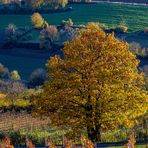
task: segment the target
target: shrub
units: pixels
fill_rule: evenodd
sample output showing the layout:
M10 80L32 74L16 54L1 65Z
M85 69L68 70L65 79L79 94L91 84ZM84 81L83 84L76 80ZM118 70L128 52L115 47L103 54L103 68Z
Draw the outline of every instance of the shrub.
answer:
M35 146L31 140L27 140L26 145L28 148L35 148Z
M9 24L7 28L5 30L5 34L6 38L5 36L6 44L10 46L11 45L12 45L16 44L18 35L19 35L19 32L17 28L14 24Z
M51 48L53 43L58 39L58 31L56 27L57 26L47 26L47 27L43 29L40 33L40 38L39 36L40 42L40 47L43 48Z
M63 8L68 4L68 0L48 0L44 2L46 3L44 4L46 4L53 9L56 9L54 10Z
M64 41L62 42L66 41L70 41L74 39L79 33L79 30L74 29L71 27L68 26L60 30L59 34L61 41Z
M148 55L148 48L141 48L140 44L136 42L132 42L128 45L131 45L129 46L131 51L135 53L135 54L140 56L145 57Z
M9 99L7 99L6 94L2 93L0 93L0 107L4 107L3 106L5 107L10 106L11 103Z
M83 137L81 139L82 147L89 148L94 148L94 144L87 138Z
M46 71L43 69L38 69L34 71L31 75L29 79L28 86L30 88L35 88L35 87L43 85L46 79Z
M87 25L87 28L94 29L98 29L105 30L109 28L104 24L97 22L98 23L93 22L89 22Z
M62 20L61 25L65 27L65 26L72 27L74 24L72 20L72 19L69 18L68 20Z
M24 84L20 82L12 81L4 81L0 83L0 91L6 94L8 99L9 99L12 104L13 106L15 101L15 100L19 98L21 94L23 94L26 90L26 88Z
M0 148L1 146L4 147L10 148L14 148L14 145L13 147L12 142L10 138L8 137L4 137L2 140L2 145L1 143Z
M128 31L128 27L123 25L119 25L115 28L115 32L119 33L123 33Z
M4 67L0 62L0 79L4 78L7 74L8 76L9 71L8 68Z
M141 49L141 47L139 43L135 42L131 42L129 45L131 51L137 54L139 53L139 49Z
M121 22L120 23L115 29L114 28L115 32L120 33L124 33L128 31L128 25L123 21Z
M59 7L63 8L68 4L68 0L59 0L58 3Z
M21 78L17 70L13 70L10 74L10 80L17 81L21 79Z

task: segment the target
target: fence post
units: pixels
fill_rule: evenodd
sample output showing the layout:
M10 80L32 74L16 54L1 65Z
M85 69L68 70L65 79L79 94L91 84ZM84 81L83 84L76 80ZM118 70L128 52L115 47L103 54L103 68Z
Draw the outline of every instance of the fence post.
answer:
M65 146L65 137L63 133L62 135L62 148L66 147Z

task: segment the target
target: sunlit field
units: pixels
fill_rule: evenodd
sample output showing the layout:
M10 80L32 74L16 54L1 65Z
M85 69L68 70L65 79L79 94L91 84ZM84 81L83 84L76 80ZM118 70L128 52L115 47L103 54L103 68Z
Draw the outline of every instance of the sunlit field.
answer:
M49 14L45 14L43 15L45 19L49 22L49 24L59 25L61 21L61 20L71 18L75 23L76 24L85 24L88 22L100 22L110 26L115 26L123 22L127 23L127 24L131 30L137 30L142 29L147 26L148 26L148 7L146 6L136 6L124 4L112 4L104 3L100 3L98 4L75 4L69 5L74 9L70 12L57 13ZM16 24L16 26L20 27L31 26L30 17L29 15L0 15L0 17L1 23L0 28L5 28L8 24L12 23Z

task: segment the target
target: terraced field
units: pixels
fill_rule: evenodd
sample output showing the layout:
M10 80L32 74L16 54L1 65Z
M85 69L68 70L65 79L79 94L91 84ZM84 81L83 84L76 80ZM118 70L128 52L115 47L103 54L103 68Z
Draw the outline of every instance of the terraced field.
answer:
M71 18L77 24L86 24L86 23L91 21L104 23L110 26L114 26L118 24L123 21L126 22L131 30L137 30L142 29L147 26L148 26L148 6L142 6L138 5L134 6L135 5L119 4L103 3L100 3L96 4L73 4L69 5L74 9L70 12L57 13L47 14L43 15L45 19L50 23L48 24L53 24L57 25L62 21L60 20ZM1 25L0 23L0 28L5 28L9 23L13 23L20 27L29 26L31 26L30 17L30 15L0 15Z

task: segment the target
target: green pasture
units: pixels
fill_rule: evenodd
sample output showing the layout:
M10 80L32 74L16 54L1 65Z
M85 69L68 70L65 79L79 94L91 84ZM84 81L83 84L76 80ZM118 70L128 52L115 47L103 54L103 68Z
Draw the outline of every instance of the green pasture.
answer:
M130 30L134 31L142 29L145 27L148 27L148 6L138 6L123 4L100 3L96 4L72 4L73 10L69 12L57 13L48 14L44 14L43 17L47 20L49 24L59 25L61 22L61 20L67 20L68 18L72 18L72 19L75 24L75 25L80 24L85 24L92 21L94 22L98 22L105 23L107 26L114 27L121 23L122 22L126 23L129 27ZM45 64L51 55L50 53L44 53L44 51L40 53L37 52L39 51L33 51L29 49L13 49L13 52L12 50L4 54L0 53L0 63L1 63L7 67L8 67L10 71L13 70L18 70L18 71L21 76L21 78L27 80L32 71L33 71L38 68L45 68ZM0 15L0 29L2 29L9 25L8 24L12 23L16 24L17 27L32 27L31 21L30 19L30 15ZM133 33L135 35L131 35L132 33L130 33L128 37L128 41L130 42L134 41L140 43L142 47L147 47L147 37L145 36L140 36L134 32ZM31 38L30 42L34 41L38 41L39 35L39 31L35 31L31 32Z
M49 23L50 24L59 25L61 21L61 20L71 18L75 23L76 24L85 24L92 21L95 22L99 22L104 23L109 26L115 26L123 22L127 23L131 31L132 30L138 30L148 26L148 6L138 6L123 4L117 4L103 3L99 3L97 4L74 4L70 5L73 9L72 11L68 12L59 13L45 14L43 16ZM20 27L31 26L30 17L30 15L0 15L0 28L5 28L8 24L13 23Z

